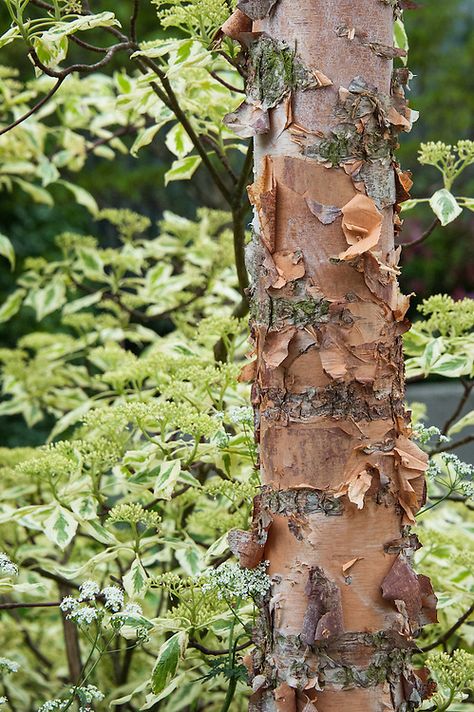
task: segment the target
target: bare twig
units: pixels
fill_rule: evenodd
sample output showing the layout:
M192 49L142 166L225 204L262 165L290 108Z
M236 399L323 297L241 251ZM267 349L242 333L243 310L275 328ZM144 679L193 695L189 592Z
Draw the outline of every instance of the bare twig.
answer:
M133 10L132 15L130 19L130 36L132 41L136 43L137 39L136 27L138 15L140 7L140 0L133 0Z
M66 617L66 613L62 612L62 619L64 642L68 664L69 680L71 684L76 685L81 678L82 670L82 663L78 632L76 625ZM58 586L59 593L62 599L70 594L70 588L68 585L60 584Z
M208 155L206 150L188 118L182 109L167 76L158 64L149 58L145 57L138 57L134 59L143 74L147 74L147 68L152 70L160 80L161 88L156 81L151 81L150 85L154 91L164 104L170 108L187 133L202 161L208 170L216 186L228 204L232 203L232 193L226 185Z
M447 420L442 429L442 433L446 435L448 431L451 426L457 419L460 415L465 405L468 400L474 386L474 381L470 382L464 379L460 379L464 389L464 392L454 412L451 417Z
M421 236L415 240L410 242L403 242L397 244L405 248L412 247L420 244L429 238L436 228L441 224L438 218L435 218L431 224Z
M139 127L129 125L129 126L120 127L120 128L110 134L109 136L98 139L90 144L86 147L86 151L89 153L102 146L110 143L114 139L126 135L136 133L139 129Z
M0 136L6 133L25 121L34 114L45 105L58 90L64 81L66 76L58 77L57 81L48 93L27 112L20 117L16 120L4 128L0 129Z
M454 624L445 633L432 643L424 647L420 648L421 652L425 653L430 651L443 644L449 641L452 636L470 617L474 612L474 602L470 607Z
M94 72L106 66L112 59L117 52L125 50L130 50L135 48L134 43L127 41L118 43L109 48L103 58L99 61L92 64L77 63L69 66L61 70L53 70L42 63L34 49L30 48L28 53L33 61L33 64L43 71L47 75L56 78L63 78L75 72L86 74Z
M449 452L454 450L460 447L468 444L474 441L474 435L470 435L463 438L455 442L440 446L430 451L429 455L439 454L445 452Z
M38 608L57 607L60 605L60 601L55 602L49 602L27 603L18 603L12 602L4 603L0 603L0 610L12 610L17 609Z
M196 641L190 640L189 646L207 655L212 656L224 656L229 654L229 650L220 650L210 649L202 645ZM234 652L239 652L246 649L254 642L250 640L234 648Z
M232 85L225 80L215 71L210 71L210 75L223 86L233 92L245 94L245 90L236 87Z
M83 40L72 34L69 39L74 42L74 43L82 48L93 52L102 54L107 52L109 48L107 47L102 47L94 45Z

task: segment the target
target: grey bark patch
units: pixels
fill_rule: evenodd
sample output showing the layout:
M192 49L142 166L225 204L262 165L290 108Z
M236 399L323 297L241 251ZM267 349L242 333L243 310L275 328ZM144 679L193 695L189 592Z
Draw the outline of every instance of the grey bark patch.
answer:
M333 223L337 218L342 216L342 210L336 206L328 205L324 205L306 196L305 200L311 213L323 224L326 225Z
M224 124L242 138L249 138L268 133L270 126L268 111L264 110L259 107L244 101L235 111L228 114L224 117Z
M253 20L257 20L262 19L268 15L274 8L277 4L279 0L239 0L237 7L249 17Z
M401 379L390 384L391 388L390 392L379 393L373 384L363 384L356 381L331 383L324 387L318 388L310 388L302 393L294 394L269 388L265 393L274 405L266 409L264 415L271 420L289 419L293 421L304 421L312 418L328 416L340 419L350 419L356 422L403 417L404 411L404 400Z
M302 488L285 490L274 490L268 487L263 489L261 497L262 501L262 507L268 510L269 514L277 514L286 516L291 521L298 520L301 526L301 517L305 515L320 513L329 516L339 516L343 514L343 503L341 498L336 498L322 491L311 489Z

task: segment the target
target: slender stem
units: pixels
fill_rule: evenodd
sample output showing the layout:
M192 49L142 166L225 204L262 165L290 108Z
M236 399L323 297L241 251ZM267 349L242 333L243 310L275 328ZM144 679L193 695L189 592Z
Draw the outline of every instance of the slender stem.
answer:
M225 80L215 71L210 71L210 75L223 86L233 92L245 94L245 90L241 89L238 88L232 85Z
M446 422L443 427L442 433L446 435L451 426L460 415L465 405L468 400L472 390L474 387L474 381L470 382L463 379L460 379L464 389L464 392L454 412L450 418Z
M136 133L139 129L139 127L133 126L125 126L119 128L108 136L96 140L86 147L86 152L92 152L97 148L101 146L106 145L112 141L115 138L126 135Z
M233 224L233 232L234 254L240 293L242 298L246 298L246 291L249 285L249 281L245 261L245 217L248 208L244 205L232 210Z
M12 602L0 604L0 610L12 610L16 609L37 608L57 607L60 605L60 601L55 602L51 602L31 603L16 603Z
M436 640L432 643L424 647L420 648L421 652L426 653L447 642L452 636L470 617L474 612L474 603L472 603L468 610L441 636Z
M71 41L73 41L77 45L84 49L97 53L101 53L102 54L107 52L109 48L107 47L102 47L91 44L83 40L72 34L69 36Z
M431 224L421 236L415 240L410 242L404 242L397 244L405 248L409 247L413 247L420 244L430 237L436 228L441 224L438 218L435 218Z
M135 45L129 41L118 43L109 48L103 58L99 61L91 65L80 63L71 65L62 70L53 70L42 63L34 49L30 48L28 53L32 59L34 65L43 71L46 75L57 78L64 78L73 72L86 73L92 73L106 66L118 51L134 49Z
M136 43L137 39L136 27L138 15L140 7L140 0L133 0L133 10L132 15L130 19L130 36L132 41Z
M27 112L10 124L4 128L0 129L0 136L6 133L25 121L45 105L58 90L64 81L66 77L65 76L57 78L57 81L48 93Z
M211 656L222 656L226 655L229 651L223 650L210 649L202 645L196 641L192 641L188 644L192 647L206 655ZM250 640L235 648L235 652L239 652L244 650L252 645L252 641Z
M233 676L228 682L227 693L222 707L220 712L227 712L230 708L232 701L234 697L237 685L237 679Z
M210 174L216 186L228 204L232 203L232 194L222 179L209 157L207 152L188 118L179 103L172 87L164 71L160 68L158 64L149 58L144 57L134 59L144 75L146 72L145 66L156 74L161 84L161 88L155 81L151 81L150 85L159 98L171 109L191 140L196 150Z
M445 452L449 452L458 448L459 447L466 445L474 441L474 435L470 435L463 438L452 443L441 446L431 451L429 455L437 454Z

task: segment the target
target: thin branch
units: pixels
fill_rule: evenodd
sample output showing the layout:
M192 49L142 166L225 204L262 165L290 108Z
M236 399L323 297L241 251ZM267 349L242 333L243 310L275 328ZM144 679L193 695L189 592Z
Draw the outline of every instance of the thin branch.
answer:
M48 3L43 0L30 0L31 4L32 4L40 8L45 9L51 12L54 12L54 7Z
M158 322L170 317L173 313L182 309L190 305L205 294L207 287L207 286L198 287L193 295L186 301L180 303L164 312L153 315L148 315L123 303L118 295L107 291L102 292L103 299L107 299L114 302L130 316L140 323L145 324L151 324L154 322ZM77 281L71 274L69 276L72 282L78 289L89 294L92 294L101 289L100 287L94 288Z
M60 601L55 602L51 602L31 603L16 603L12 602L6 603L0 603L0 610L10 610L17 609L36 608L57 607L60 605Z
M77 72L87 74L101 69L109 63L117 52L124 50L129 50L135 48L135 44L128 41L118 43L109 48L102 60L90 65L81 63L71 65L61 70L53 70L42 63L34 49L30 47L28 54L31 56L33 63L47 75L56 78L64 78L73 72Z
M161 89L155 81L151 81L150 85L162 102L172 110L178 120L181 124L191 140L196 150L210 174L215 184L227 203L231 204L232 200L232 194L222 179L209 157L207 152L188 118L180 106L173 89L165 73L154 61L149 58L134 58L142 73L147 74L146 68L151 69L159 79L161 84Z
M97 46L89 43L81 39L74 35L70 35L70 40L74 42L77 45L84 49L97 53L106 53L109 48Z
M74 622L69 620L65 612L61 611L64 644L68 666L69 678L69 682L76 686L81 677L83 668L81 656L81 652L79 638L78 629ZM58 586L58 592L62 599L70 595L70 586L60 583Z
M246 298L246 291L249 286L249 280L245 260L245 216L249 207L244 205L232 210L233 224L233 232L234 252L239 288L242 298Z
M439 447L430 451L429 455L439 454L445 452L449 452L458 448L459 447L466 445L474 441L474 435L470 435L452 443L445 445Z
M229 654L229 650L220 650L210 649L191 639L189 646L198 650L206 655L213 656L224 656ZM234 652L239 652L249 647L254 641L250 640L234 648Z
M186 492L190 489L191 485L186 485L171 494L171 499L175 499ZM147 504L143 506L143 510L150 510L159 503L163 501L163 497L158 497L153 500Z
M460 415L465 405L468 400L472 390L474 387L474 381L470 382L463 379L460 379L464 389L464 392L453 414L446 422L443 427L442 432L445 436L446 435L451 426L457 419Z
M130 19L130 36L132 41L136 43L137 39L136 27L138 15L140 7L140 0L133 0L133 10L132 15Z
M230 164L227 157L218 144L211 136L203 135L202 138L203 142L208 144L211 148L212 152L213 150L219 158L222 164L225 168L233 184L237 184L237 177Z
M431 224L421 236L415 240L410 242L402 242L397 244L405 248L409 247L413 247L420 244L429 238L436 228L441 224L438 218L435 218Z
M231 91L238 93L245 94L245 90L236 87L232 85L225 80L221 77L219 75L216 71L210 71L210 75L223 86Z
M234 200L236 204L240 203L243 197L246 186L250 176L251 171L253 167L254 154L253 141L250 141L247 151L246 157L241 171L240 178L235 190Z
M0 136L6 133L25 121L45 105L58 90L64 81L66 77L65 76L57 78L57 81L48 93L27 112L19 118L7 126L0 130Z
M435 641L427 646L420 648L421 652L425 653L430 651L443 644L448 642L451 637L470 617L474 612L474 602L470 607L456 622L453 626Z
M98 139L90 144L86 148L86 152L90 153L101 146L109 144L113 139L126 135L136 133L140 127L128 125L130 126L121 127L109 135L109 136Z

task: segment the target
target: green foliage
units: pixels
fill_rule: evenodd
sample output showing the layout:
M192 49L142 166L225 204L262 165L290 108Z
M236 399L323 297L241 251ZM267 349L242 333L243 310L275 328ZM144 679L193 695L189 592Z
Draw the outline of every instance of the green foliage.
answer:
M423 321L416 321L412 329L405 337L405 352L409 357L406 362L407 377L427 376L431 374L453 378L464 376L471 377L474 373L474 299L465 299L457 301L446 295L436 295L423 302L418 310L428 318Z
M152 4L156 6L159 20L163 27L177 29L194 38L200 38L203 42L210 43L214 38L219 27L225 22L234 3L227 0L194 0L190 2L186 0L178 0L172 3L167 0L152 0Z
M238 600L220 600L211 578L199 579L208 566L227 553L226 533L233 527L247 528L257 481L247 387L238 383L238 363L215 363L212 347L223 336L233 357L241 354L245 343L240 322L229 314L239 298L229 255L228 215L203 209L195 223L168 213L161 222L159 237L147 238L142 233L151 229L149 221L128 211L105 211L97 217L115 224L118 247L100 248L96 237L66 233L56 238L61 257L53 262L29 260L18 281L26 309L34 310L40 326L50 314L59 313L60 332L34 331L22 338L16 349L2 349L3 413L22 413L32 426L48 412L56 420L50 444L37 448L1 451L2 499L0 507L0 541L13 558L0 559L4 594L32 602L57 597L56 577L68 582L61 610L77 626L86 663L82 674L106 694L94 702L105 710L113 699L132 698L135 704L167 699L185 675L188 682L209 674L205 655L193 647L182 657L188 642L226 651L233 636L248 636L254 603L245 600L250 590L240 588ZM43 703L45 694L60 709L74 697L46 667L34 677L9 686L10 698L33 708ZM28 630L49 628L41 654L55 658L62 656L60 613L35 609L35 615L23 614ZM135 660L131 681L109 685L111 655L126 656L131 648ZM206 677L217 710L224 693L221 675ZM141 647L149 645L157 657L154 668ZM4 635L11 635L16 624L14 618L6 623ZM158 336L168 319L175 331ZM112 608L113 595L120 605L118 611ZM71 595L79 585L79 598ZM120 585L112 596L115 579Z
M406 201L403 205L403 211L410 210L418 204L428 202L434 213L439 220L442 226L446 226L460 215L464 207L474 211L474 199L465 197L456 197L450 192L454 182L465 170L474 163L474 142L469 140L459 140L455 146L447 145L441 141L422 144L419 151L418 159L421 164L434 166L441 173L444 187L433 194L430 199L415 199Z
M452 656L444 652L438 652L430 654L428 658L428 663L434 677L438 685L438 688L433 698L433 702L437 705L437 709L441 712L449 709L452 702L457 701L461 701L467 698L466 690L471 689L474 685L474 655L470 654L463 650L455 650Z

